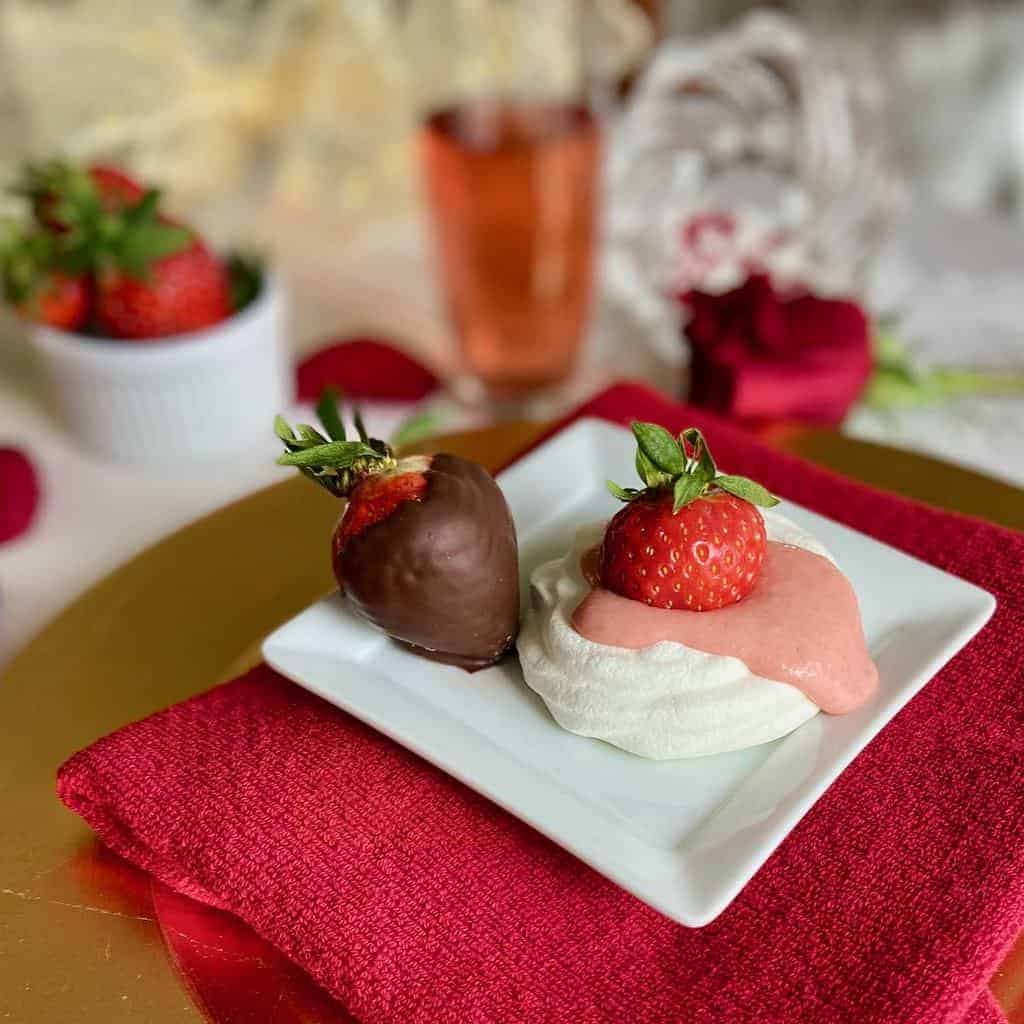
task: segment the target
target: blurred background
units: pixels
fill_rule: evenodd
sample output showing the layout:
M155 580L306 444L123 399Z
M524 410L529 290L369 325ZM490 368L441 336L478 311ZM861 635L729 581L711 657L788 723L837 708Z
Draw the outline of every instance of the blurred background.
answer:
M452 15L499 18L506 4L453 0L449 6L418 0L7 0L0 16L0 108L3 162L10 171L26 153L113 154L165 182L186 204L215 203L226 224L246 217L227 204L226 188L238 205L325 211L344 217L387 215L414 199L408 153L416 106L415 51L436 43L436 21ZM592 16L604 37L594 44L626 74L642 67L659 37L718 30L754 9L788 11L877 75L893 101L886 129L902 168L929 197L970 209L988 209L1020 217L1024 195L1024 7L1018 3L975 0L808 0L768 5L731 0L594 0Z
M104 164L161 189L168 216L193 226L214 253L241 248L261 256L266 294L288 309L228 318L256 344L282 346L279 381L253 379L252 402L222 389L238 375L211 364L154 398L163 371L100 342L95 316L76 333L50 332L23 308L0 315L0 442L31 456L45 496L32 530L0 549L0 574L16 636L58 605L44 567L89 535L89 551L60 601L163 531L274 478L273 405L309 402L329 383L367 401L370 427L383 434L424 410L430 430L452 430L498 419L551 417L616 378L632 377L755 426L796 423L938 455L1024 486L1024 309L1024 4L975 0L818 0L773 4L712 0L7 0L0 4L0 182L16 180L26 162L58 157L84 166ZM0 217L25 218L24 196L3 194ZM188 442L162 451L154 422ZM134 360L134 385L112 382ZM252 405L250 435L241 433L245 405ZM213 437L226 443L205 461Z
M6 0L0 9L0 174L11 178L23 157L54 154L113 160L166 187L176 207L187 211L217 241L253 241L271 248L304 290L346 291L330 266L345 266L343 253L367 226L413 216L421 199L412 142L425 91L438 87L429 77L456 73L452 61L424 59L438 47L455 48L438 28L444 20L476 21L477 38L490 40L463 60L491 65L509 57L509 9L531 7L552 62L570 64L572 40L550 28L556 9L574 5L571 0L548 4L460 0L139 0ZM661 39L719 31L751 11L786 11L844 63L872 109L868 132L885 150L918 207L930 203L1018 222L1024 210L1024 4L975 0L817 0L771 5L719 0L591 0L587 17L590 47L605 77L635 82ZM317 310L307 325L299 303L299 346L314 343L325 316L339 318L332 327L374 326L373 300L353 281L352 293L337 297L338 311ZM381 230L359 262L392 259L388 244L404 248L407 239L385 239ZM440 351L441 340L409 339Z

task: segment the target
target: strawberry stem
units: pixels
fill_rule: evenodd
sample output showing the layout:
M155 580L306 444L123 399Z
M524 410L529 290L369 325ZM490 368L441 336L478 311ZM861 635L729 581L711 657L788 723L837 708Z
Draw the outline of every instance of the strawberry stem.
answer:
M661 426L652 423L634 422L632 428L638 447L636 458L636 471L644 485L644 489L623 488L611 481L607 481L608 490L621 501L630 502L652 492L671 490L673 494L673 514L713 490L725 491L756 505L770 508L780 501L761 485L745 477L719 472L706 441L699 429L692 427L685 430L676 438Z
M338 409L338 394L332 389L328 389L323 392L316 406L316 412L331 439L338 441L346 441L346 431Z
M359 412L355 411L353 416L360 440L348 441L335 392L328 390L323 393L315 408L329 438L308 424L298 424L294 429L281 414L275 418L274 427L277 437L284 443L285 451L277 460L278 465L292 466L337 497L345 497L367 476L393 469L398 464L393 451L384 441L368 437Z

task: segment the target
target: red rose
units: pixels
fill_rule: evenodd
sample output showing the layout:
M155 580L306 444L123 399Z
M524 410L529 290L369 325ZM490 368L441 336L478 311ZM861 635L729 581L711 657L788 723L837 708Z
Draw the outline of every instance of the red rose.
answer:
M777 293L766 275L753 275L739 288L719 296L693 291L680 297L692 314L685 332L692 346L690 401L746 420L793 419L832 425L839 423L867 385L872 365L869 323L862 309L853 302L821 298L806 294L786 298Z

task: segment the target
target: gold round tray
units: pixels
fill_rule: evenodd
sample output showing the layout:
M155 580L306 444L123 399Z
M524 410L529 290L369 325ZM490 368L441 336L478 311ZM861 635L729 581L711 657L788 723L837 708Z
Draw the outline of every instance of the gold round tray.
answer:
M97 737L230 677L255 662L261 637L333 587L326 544L338 510L336 502L296 476L205 517L159 543L89 590L15 658L0 683L0 919L0 1018L17 1021L174 1022L201 1020L340 1022L350 1019L315 986L232 918L182 900L102 849L82 821L63 808L54 795L54 772L65 758ZM767 442L874 485L1024 530L1024 491L923 457L844 439L833 432L779 429L763 435ZM493 468L507 461L544 429L537 424L514 424L437 440L423 449L454 451ZM1014 1024L1024 1024L1024 943L1002 967L992 987Z

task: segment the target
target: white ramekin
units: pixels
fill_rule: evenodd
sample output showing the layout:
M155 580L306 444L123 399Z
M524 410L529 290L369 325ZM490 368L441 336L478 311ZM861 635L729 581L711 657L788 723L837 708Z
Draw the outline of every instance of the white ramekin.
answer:
M83 447L110 460L129 463L160 463L208 461L239 453L254 442L265 438L273 415L289 403L294 393L286 342L286 299L279 278L267 273L259 295L240 313L209 329L153 341L141 342L79 336L39 325L29 335L58 410L71 434Z

